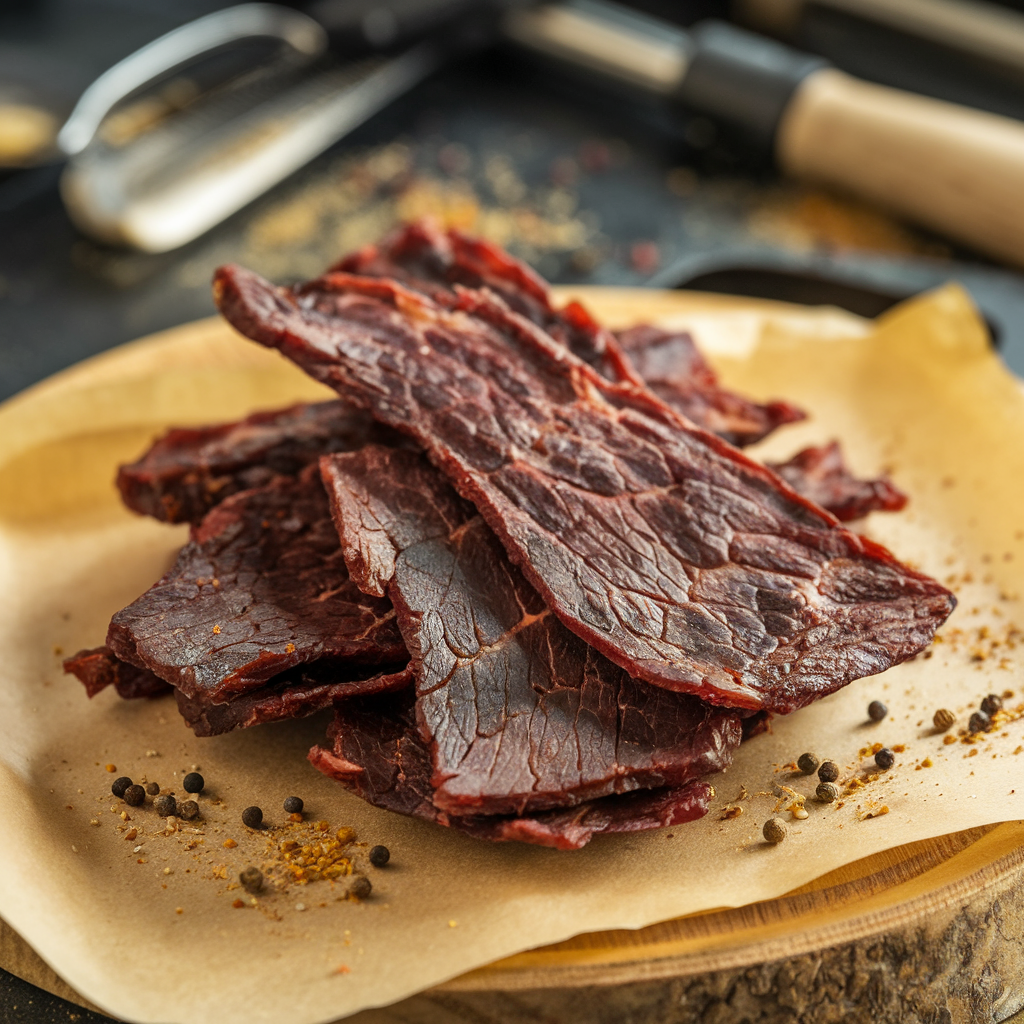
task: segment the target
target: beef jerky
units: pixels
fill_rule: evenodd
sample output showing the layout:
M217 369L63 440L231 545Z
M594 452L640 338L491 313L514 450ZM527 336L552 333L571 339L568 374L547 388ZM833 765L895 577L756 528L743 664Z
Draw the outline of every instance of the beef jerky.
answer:
M388 432L364 412L338 400L314 404L299 404L280 410L256 413L238 422L198 428L175 428L156 441L140 460L120 467L116 481L125 504L134 511L168 522L198 522L211 508L235 492L265 485L276 475L294 475L325 453L357 449L372 440L389 442Z
M179 711L186 723L197 736L205 737L222 734L235 729L308 716L331 707L336 701L362 695L389 692L411 686L413 673L406 667L368 677L358 671L350 680L342 670L323 671L314 665L309 672L292 671L274 679L268 685L218 704L202 699L191 699L179 690L175 691Z
M780 426L806 419L806 413L785 401L758 403L721 387L717 376L698 349L691 335L684 331L669 331L646 325L638 325L616 334L621 347L649 388L667 404L698 425L741 447L757 442Z
M873 511L900 511L906 506L908 499L887 477L872 479L859 479L852 474L845 464L839 442L833 441L823 446L803 449L786 462L767 464L800 494L826 509L842 521L858 519Z
M240 492L221 503L195 528L173 567L147 592L113 617L106 642L118 658L155 673L191 699L219 702L260 687L278 675L303 664L328 661L365 666L367 676L407 658L389 601L363 595L349 578L316 464L295 478L279 477L263 488Z
M83 684L90 699L112 684L120 697L127 699L159 696L171 692L171 686L147 669L136 667L118 659L107 646L82 650L63 662L64 671L77 677Z
M542 599L571 630L637 678L734 707L790 712L862 676L882 671L920 652L955 605L954 597L934 580L899 563L885 548L841 528L834 517L799 496L775 474L676 414L652 394L607 380L489 292L462 290L455 310L394 283L335 273L294 290L279 289L240 267L223 267L215 276L215 297L222 312L242 334L285 353L313 376L418 442L464 497L473 502Z
M432 801L430 752L416 728L413 699L410 692L346 701L337 706L326 746L314 746L308 756L314 766L372 805L463 831L475 837L492 841L519 841L566 850L582 848L595 834L656 829L693 820L705 814L715 789L701 780L679 787L609 796L571 808L514 816L452 816L437 808Z
M359 452L327 456L320 462L351 575L364 591L391 598L416 676L417 719L433 754L433 804L450 814L515 814L567 806L614 793L679 785L728 766L741 740L740 715L634 680L567 629L546 607L471 504L459 498L442 475L420 453L369 446Z
M581 303L574 301L556 311L551 302L547 282L528 266L487 241L468 237L453 229L443 230L426 219L400 227L378 246L370 246L339 261L332 269L372 277L395 279L445 305L456 305L455 285L490 289L502 298L510 308L534 322L610 380L643 384L613 334L598 324Z

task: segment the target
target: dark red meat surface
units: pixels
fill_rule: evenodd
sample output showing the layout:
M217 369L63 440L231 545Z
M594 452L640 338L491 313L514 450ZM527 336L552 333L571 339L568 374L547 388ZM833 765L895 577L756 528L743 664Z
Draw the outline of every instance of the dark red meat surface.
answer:
M321 464L352 578L365 590L392 599L416 675L417 719L433 758L433 804L450 815L523 813L573 805L606 794L679 785L728 766L742 736L739 714L636 681L569 631L546 607L471 504L460 499L440 473L419 453L369 446L359 452L323 457Z
M192 700L178 689L175 694L181 716L197 736L205 737L276 721L305 717L333 706L334 702L360 695L388 692L412 686L412 674L408 667L367 677L357 671L353 678L346 678L346 673L338 668L323 670L315 664L307 671L293 670L274 679L264 687L237 696L225 703L214 703L201 697Z
M349 674L353 665L364 665L368 677L407 658L389 601L364 595L349 578L316 464L295 478L280 476L264 487L239 493L223 501L196 527L173 567L151 589L113 617L106 642L119 659L150 670L194 701L225 702L238 694L259 688L283 672L311 662L339 662Z
M119 696L125 699L159 696L171 692L171 686L148 670L131 665L118 659L107 646L82 650L64 661L63 666L65 672L76 676L85 687L87 695L91 698L112 684Z
M173 429L156 441L140 460L119 468L117 483L125 504L135 511L168 522L197 522L213 507L233 493L265 485L277 475L294 475L325 453L357 449L372 440L384 441L389 433L362 411L337 400L314 404L299 404L280 410L256 413L240 421L208 427Z
M417 730L412 696L408 691L380 697L358 698L338 703L326 746L315 746L308 756L314 766L375 806L431 821L491 841L519 841L566 850L583 847L595 834L655 829L692 820L705 814L715 791L707 782L691 782L681 787L609 796L570 808L512 816L487 815L452 816L437 808L432 800L430 751Z
M401 226L378 246L370 246L341 260L332 270L397 280L447 306L457 305L455 285L491 289L512 309L538 325L609 379L642 383L612 332L602 327L580 303L574 301L557 310L551 303L547 282L528 266L489 242L469 237L453 229L443 230L426 220Z
M669 331L646 325L640 325L616 333L620 345L650 389L668 404L693 422L738 446L752 445L780 426L806 419L806 413L784 400L760 404L721 387L717 376L698 349L691 335L682 331Z
M771 468L790 484L799 493L825 508L841 520L846 521L860 518L872 511L900 511L906 506L908 499L887 477L866 480L855 477L846 466L839 443L834 441L822 446L803 449L786 462L768 464Z
M922 650L954 606L954 597L937 582L901 564L884 548L841 528L835 519L719 438L690 424L652 394L632 384L609 381L490 292L462 289L453 309L394 283L335 273L293 290L279 289L240 267L224 267L215 277L215 297L226 318L245 335L282 352L348 400L416 440L464 497L473 502L542 599L571 630L636 677L734 707L789 712L860 677L883 671Z

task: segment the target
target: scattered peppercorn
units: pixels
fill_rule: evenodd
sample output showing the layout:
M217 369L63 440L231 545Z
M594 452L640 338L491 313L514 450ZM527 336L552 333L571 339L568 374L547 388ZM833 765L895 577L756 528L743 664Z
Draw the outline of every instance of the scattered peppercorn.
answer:
M983 711L977 711L972 714L969 721L968 729L970 733L987 732L991 725L991 719L989 715Z
M192 794L197 794L202 792L205 786L205 781L202 775L197 772L191 772L185 775L182 785L186 792Z
M300 797L294 796L289 796L284 801L283 808L286 813L293 814L301 813L304 806L304 802Z
M111 791L116 798L123 798L126 791L132 785L132 781L128 776L123 776L116 779L111 786Z
M956 720L955 714L951 711L942 707L934 713L933 720L933 724L936 729L942 732L946 732L952 727Z
M187 821L191 821L198 817L199 813L199 806L197 802L193 800L186 800L178 807L178 816Z
M992 716L1003 707L1003 701L998 695L989 693L981 702L980 707L982 712L989 716Z
M821 763L818 769L818 776L821 781L826 782L835 782L839 777L840 772L838 766L834 761L826 760Z
M256 829L261 826L263 819L263 814L262 809L257 806L250 806L243 810L241 817L243 824L250 828Z
M170 795L164 795L157 798L154 802L154 808L161 817L167 817L176 816L178 812L177 802L174 796Z
M387 865L390 859L390 851L386 846L380 845L376 845L370 849L368 856L369 861L374 867L381 868Z
M877 766L883 770L887 770L891 768L895 762L895 752L890 748L884 747L875 753L874 759Z
M250 893L257 893L263 887L263 874L259 869L253 866L248 866L239 874L239 879L243 887Z
M136 784L132 784L126 788L123 794L124 801L130 806L138 806L143 804L146 795L143 786Z
M814 753L806 752L799 757L797 764L799 770L805 774L809 775L818 769L820 762L818 758Z
M763 827L763 835L766 841L773 844L779 843L787 836L787 829L785 823L776 816L767 820Z
M146 784L145 788L147 793L152 796L158 795L160 791L160 787L158 783L154 781Z
M882 701L874 700L869 705L867 711L869 719L874 722L879 722L887 716L888 712L887 706Z
M833 803L840 797L840 791L838 786L831 782L820 782L816 789L816 795L819 801L826 803Z
M349 894L359 900L366 899L371 894L372 888L372 884L369 879L361 875L356 875L353 879L349 887Z

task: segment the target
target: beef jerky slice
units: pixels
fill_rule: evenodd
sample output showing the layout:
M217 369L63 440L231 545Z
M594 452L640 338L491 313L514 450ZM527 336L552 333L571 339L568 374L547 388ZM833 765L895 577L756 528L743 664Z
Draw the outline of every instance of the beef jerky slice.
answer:
M569 628L635 677L731 706L789 712L860 677L885 670L922 650L954 605L954 597L931 578L902 565L885 548L841 528L835 518L799 496L777 476L712 434L695 427L648 393L608 381L490 293L464 290L457 310L447 309L394 283L335 273L293 291L275 288L251 272L226 266L215 277L215 300L240 332L289 356L316 378L416 440L464 497L472 501L540 596Z
M412 672L406 667L391 673L386 672L366 678L364 673L343 671L314 665L309 672L294 670L277 677L264 687L238 696L225 703L216 704L204 699L192 700L179 690L175 691L179 713L197 736L206 737L220 734L236 729L307 716L331 707L335 701L358 695L388 692L412 686Z
M827 445L803 449L786 462L767 464L800 494L828 510L839 519L845 521L857 519L873 511L900 511L906 506L908 499L887 477L865 480L855 477L845 465L839 443L834 440Z
M702 780L679 787L609 796L570 808L515 816L452 816L437 808L432 799L430 753L416 726L413 700L408 691L382 697L357 698L338 704L326 746L315 746L308 756L313 765L373 805L463 831L478 838L497 842L518 841L562 849L577 849L587 844L594 834L649 830L683 823L705 815L715 789Z
M781 425L806 419L806 413L783 400L760 404L721 387L716 374L703 357L689 332L663 330L649 325L639 325L616 333L621 347L649 388L667 404L698 425L741 447L757 442Z
M610 380L643 384L614 335L595 321L584 306L574 300L558 311L552 306L547 282L528 266L487 241L471 238L453 230L443 230L426 219L400 227L378 246L370 246L341 260L333 269L365 276L395 279L445 305L456 305L455 285L491 289L515 311L541 327Z
M206 427L173 429L156 441L140 460L120 467L116 480L125 504L134 511L168 522L198 522L212 507L233 493L267 484L276 474L294 475L325 453L358 449L372 440L385 441L388 432L364 412L338 400L315 404L298 404L282 410L257 413L238 422Z
M323 662L365 666L367 676L407 658L389 601L365 596L349 578L316 464L296 478L280 477L263 488L240 492L219 505L195 528L172 569L147 592L113 617L106 642L118 658L155 673L193 701L222 702L266 684L275 676L303 664Z
M453 286L487 287L496 292L511 308L536 323L611 380L647 384L669 404L699 425L740 446L760 440L777 427L806 418L804 412L781 400L761 405L723 388L689 335L641 325L610 336L577 301L557 311L551 304L547 283L527 266L491 244L464 236L455 230L442 231L425 221L403 226L382 243L343 259L334 269L374 277L395 278L445 304L451 304Z
M87 695L91 698L112 684L119 695L125 699L160 696L171 691L170 685L147 669L136 667L118 659L109 648L103 647L82 650L70 658L64 660L63 667L65 672L76 676L85 687Z
M320 463L352 577L365 591L391 598L416 676L417 718L433 756L433 803L450 814L514 814L572 805L611 793L678 785L728 766L741 740L740 716L697 699L637 682L569 631L546 607L471 504L459 498L442 475L419 453L369 446L358 452L325 457Z

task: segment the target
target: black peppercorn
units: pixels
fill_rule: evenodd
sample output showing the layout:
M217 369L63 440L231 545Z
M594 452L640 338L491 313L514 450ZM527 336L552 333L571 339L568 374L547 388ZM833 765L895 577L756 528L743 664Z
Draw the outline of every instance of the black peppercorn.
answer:
M808 775L813 773L818 768L820 763L818 757L813 753L808 752L801 755L797 761L797 765L800 771Z
M368 856L369 861L374 867L381 868L387 865L390 859L390 851L386 846L380 845L376 845L370 849Z
M194 820L199 814L199 806L197 802L193 800L186 800L178 807L178 816L187 821Z
M767 820L764 825L762 832L765 839L768 843L776 844L782 841L787 836L787 829L785 824L781 819L773 817Z
M126 791L132 784L132 780L126 776L117 778L112 784L111 789L114 796L118 798L123 798Z
M874 700L869 705L867 711L869 719L874 722L879 722L887 716L888 712L887 706L882 701Z
M977 711L972 714L969 721L968 729L969 733L987 732L991 726L991 718L985 711Z
M248 866L239 874L239 879L242 885L248 892L253 893L259 892L263 885L263 876L261 871L257 868L253 866Z
M981 702L980 707L982 712L989 716L993 716L996 712L1002 708L1003 702L1001 698L995 694L988 694Z
M362 875L358 875L353 877L349 887L349 894L359 900L366 899L370 894L372 890L372 884L369 879Z
M895 752L890 748L884 747L875 753L874 759L877 766L883 770L887 770L891 768L895 762Z
M262 809L257 806L250 806L243 810L241 817L243 824L250 828L256 829L261 826L263 819L263 814Z
M147 793L151 796L157 796L160 791L160 787L158 783L154 781L146 784L145 788Z
M294 796L289 796L284 800L283 807L284 811L290 814L303 812L304 802L300 797Z
M170 795L164 795L157 798L154 802L154 808L161 817L165 817L176 816L178 812L177 802L174 796Z
M837 764L829 759L821 763L818 769L818 776L821 781L826 782L835 782L839 777L840 772Z
M197 794L202 792L205 785L205 781L202 775L197 772L191 772L185 775L182 785L186 792L192 794Z
M833 782L820 782L816 789L816 795L819 801L826 803L833 803L840 797L840 790Z
M144 789L141 785L133 784L126 788L123 794L123 798L126 803L131 806L139 806L144 802L146 794Z

